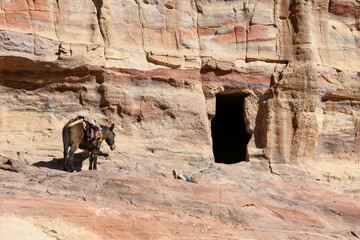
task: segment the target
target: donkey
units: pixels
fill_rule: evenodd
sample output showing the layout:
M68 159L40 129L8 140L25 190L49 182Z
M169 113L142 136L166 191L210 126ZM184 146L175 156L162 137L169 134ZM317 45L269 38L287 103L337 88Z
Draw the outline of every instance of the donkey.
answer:
M87 144L86 135L83 128L83 121L80 119L76 120L70 120L63 128L62 135L63 139L64 155L64 171L70 170L72 173L74 170L73 157L75 152L77 148L84 149L88 149L89 159L89 170L97 170L97 157L103 138L109 146L111 150L115 150L114 137L115 139L114 127L114 123L109 127L101 125L102 131L102 137L99 139L94 141L96 147L95 149ZM70 153L68 150L70 146ZM68 153L70 154L68 158Z

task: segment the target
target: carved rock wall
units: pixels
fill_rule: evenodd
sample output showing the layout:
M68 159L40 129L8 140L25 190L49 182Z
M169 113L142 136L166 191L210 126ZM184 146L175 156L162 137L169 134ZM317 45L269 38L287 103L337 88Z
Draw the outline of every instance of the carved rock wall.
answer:
M128 0L124 1L104 0L71 1L67 0L9 0L0 2L0 131L1 151L10 157L38 159L61 156L61 127L68 119L81 114L90 115L104 122L116 122L118 149L129 156L148 159L155 158L195 161L212 159L211 118L215 115L216 94L239 94L250 97L244 107L247 130L253 134L248 147L249 160L266 159L273 163L297 163L303 159L357 159L360 153L359 124L360 15L359 0L333 1L272 0L228 1L196 0ZM248 110L252 104L256 112Z

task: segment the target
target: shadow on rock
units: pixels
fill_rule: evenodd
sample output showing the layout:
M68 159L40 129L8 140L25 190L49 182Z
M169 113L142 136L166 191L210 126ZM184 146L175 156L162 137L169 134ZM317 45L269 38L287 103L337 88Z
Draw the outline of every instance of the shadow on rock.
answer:
M43 167L58 170L63 170L64 158L54 158L50 161L40 161L33 164L33 165L39 167ZM74 166L76 171L81 171L82 166L84 161L88 158L88 152L86 151L82 151L84 152L76 153L74 154L73 163L74 161Z
M50 161L40 161L33 164L33 166L49 168L49 169L62 170L63 170L64 158L54 158ZM88 151L86 150L84 151L79 153L75 153L74 156L73 163L74 161L74 167L77 172L81 171L83 164L83 163L88 157ZM104 153L100 151L98 155L98 156L102 156L106 157L110 154Z

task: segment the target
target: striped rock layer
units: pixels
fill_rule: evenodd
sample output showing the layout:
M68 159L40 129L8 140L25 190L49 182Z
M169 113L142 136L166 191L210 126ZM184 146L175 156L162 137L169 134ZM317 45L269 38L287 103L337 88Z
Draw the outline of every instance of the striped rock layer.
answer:
M161 159L171 161L214 161L212 124L219 96L240 97L243 105L232 111L242 112L249 140L246 146L246 160L264 162L271 165L286 163L297 164L310 160L327 160L356 161L360 154L360 16L359 0L313 0L236 0L232 1L194 0L82 0L0 0L0 143L0 151L7 156L20 159L42 160L62 156L61 129L68 119L81 115L89 115L105 123L116 122L118 150L124 154L139 159Z

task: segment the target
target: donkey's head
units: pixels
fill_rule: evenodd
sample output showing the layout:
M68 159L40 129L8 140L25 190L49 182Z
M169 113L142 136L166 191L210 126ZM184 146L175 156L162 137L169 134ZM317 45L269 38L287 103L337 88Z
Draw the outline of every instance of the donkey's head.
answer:
M113 130L114 130L114 124L110 125L112 126L106 128L104 135L105 140L108 145L109 145L111 150L114 150L115 148L115 144L114 142L115 138L115 134Z

